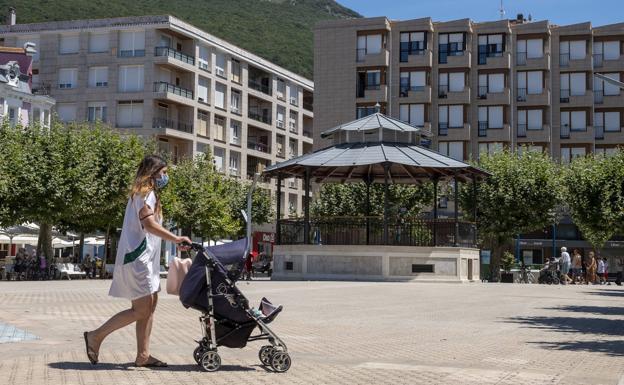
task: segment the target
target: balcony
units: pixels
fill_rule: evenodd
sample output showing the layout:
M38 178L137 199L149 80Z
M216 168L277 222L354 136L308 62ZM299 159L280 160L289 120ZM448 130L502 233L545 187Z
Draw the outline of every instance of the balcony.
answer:
M431 103L431 86L401 86L400 91L401 102L414 103Z
M567 104L563 107L588 107L593 106L594 100L594 94L586 91L584 95L572 95L569 89L560 89L560 103Z
M389 54L388 50L384 49L377 53L368 53L366 49L356 49L356 61L358 66L388 66L389 62Z
M462 126L456 127L449 127L448 123L444 122L438 122L438 136L445 141L470 141L470 124L465 122ZM429 122L425 122L425 128L430 127L431 124Z
M171 94L181 96L181 97L193 100L194 96L193 91L165 82L161 81L154 83L154 92L166 94Z
M445 56L443 53L442 56L439 52L439 66L442 68L471 68L471 53L467 51L453 51L455 52L450 52Z
M157 58L170 58L175 60L173 61L177 61L193 67L195 66L195 57L181 52L171 48L167 47L155 47L155 51L154 56ZM154 60L158 63L165 60L159 59ZM171 64L177 64L172 61ZM169 59L165 61L170 62Z
M595 134L593 126L587 126L583 128L572 128L569 124L565 124L560 126L560 139L566 140L566 143L592 143L595 139Z
M251 140L247 142L247 148L253 150L264 153L269 154L271 153L271 147L268 145L264 143L259 142Z
M401 60L400 63L402 65L417 67L432 67L433 59L433 55L432 50L428 49L413 51L409 54L405 56L407 56L406 60Z
M489 141L504 142L510 141L511 137L511 132L509 124L503 124L503 127L499 128L491 128L488 121L478 121L478 138L485 138Z
M470 88L466 87L461 91L450 91L448 85L438 85L438 104L470 104Z
M170 129L191 134L193 133L193 123L189 122L184 122L166 118L162 118L154 117L152 127L158 129Z
M540 129L530 128L525 124L518 124L517 127L516 136L518 139L518 143L545 143L550 142L550 126L546 124Z
M621 109L624 104L624 93L620 92L619 94L604 94L604 90L603 93L603 98L602 103L599 103L601 108L616 108ZM594 93L594 97L596 96Z
M266 124L271 125L272 123L271 111L267 109L263 108L255 108L249 107L248 113L248 117L259 122L262 122Z
M519 106L538 105L550 105L550 91L546 89L542 89L542 93L528 93L528 90L525 88L517 88L516 93L516 100Z
M368 102L373 103L380 102L386 102L388 98L388 89L387 85L369 85L364 88L359 90L357 97L357 102Z
M482 53L479 53L479 66L486 68L511 68L511 52L497 52L495 53L490 53L486 54Z
M493 92L487 87L479 86L478 93L479 105L506 105L510 104L510 88L504 88L502 92Z
M252 89L258 91L262 93L270 96L272 95L271 88L268 84L264 83L260 80L252 79L250 78L248 81L248 87Z
M559 58L559 66L567 70L574 71L576 70L581 71L592 70L593 58L587 54L584 58L579 59L575 59L571 58L569 53L560 53Z

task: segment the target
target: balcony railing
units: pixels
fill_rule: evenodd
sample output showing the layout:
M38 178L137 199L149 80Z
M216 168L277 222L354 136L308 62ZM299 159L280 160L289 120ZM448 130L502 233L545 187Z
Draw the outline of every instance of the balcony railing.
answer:
M570 137L570 128L569 124L564 124L560 126L560 138L565 139L571 138Z
M153 128L159 128L172 129L183 132L188 133L193 133L193 124L189 122L184 122L166 118L155 117L153 120Z
M248 149L250 149L265 153L270 153L271 149L269 145L262 143L254 141L248 141L247 146Z
M361 62L365 60L366 53L366 49L364 48L358 48L360 49L356 49L356 60L357 62Z
M516 65L521 66L526 65L527 61L527 52L517 52L516 55Z
M262 84L262 82L255 79L250 78L248 81L248 86L253 89L261 92L268 95L271 95L271 87L265 84Z
M165 92L170 93L191 99L195 98L194 97L193 91L165 82L160 81L154 83L154 92Z
M424 85L420 86L412 85L401 85L400 90L400 96L404 97L408 96L410 91L415 92L422 92L426 89Z
M248 117L254 120L262 122L267 124L271 124L272 122L272 118L271 118L269 110L259 109L250 108L248 112Z
M594 103L597 104L602 104L604 101L604 90L594 90Z
M335 217L331 218L311 218L309 222L309 239L305 240L305 221L301 219L279 219L280 243L285 245L292 244L357 245L381 245L385 244L403 246L448 246L475 247L476 241L476 231L475 224L471 222L460 221L456 222L451 219L428 219L412 218L401 222L391 221L387 226L388 231L387 242L384 238L384 223L382 217Z
M313 135L311 130L307 129L303 129L303 136L310 138L312 138Z
M439 85L438 88L438 97L441 98L447 98L449 90L449 86L447 85Z
M183 62L195 66L195 57L181 52L176 50L169 47L155 47L155 56L159 57L162 56L167 56Z
M527 135L527 124L518 124L517 127L517 137L522 138L526 137Z
M603 67L604 55L602 54L593 54L593 64L594 68L598 68Z
M481 99L485 99L487 98L488 88L487 86L479 86L478 89L478 97Z
M604 126L600 125L596 125L595 127L594 125L595 133L595 139L601 140L604 139Z
M439 122L438 125L438 135L441 136L447 136L448 134L448 129L449 127L448 122Z
M561 89L560 92L560 103L569 103L570 93L570 89Z
M486 137L487 135L488 125L488 121L479 121L478 124L478 136L481 137Z
M308 102L304 101L303 104L303 108L308 111L313 111L313 104L312 102Z
M518 103L519 102L525 102L527 99L527 89L525 88L517 88L517 95L516 95Z
M559 58L559 63L560 67L568 67L569 65L570 58L570 54L568 53L560 53Z

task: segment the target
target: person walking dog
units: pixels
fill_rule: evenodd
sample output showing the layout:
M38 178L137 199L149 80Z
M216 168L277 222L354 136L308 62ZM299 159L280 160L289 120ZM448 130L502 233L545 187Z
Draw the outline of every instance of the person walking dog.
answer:
M189 238L172 234L162 226L162 212L159 192L168 184L167 163L159 156L151 155L145 157L140 164L130 192L117 252L112 283L108 294L114 297L126 298L131 301L131 308L117 313L98 328L84 333L87 356L92 365L97 364L101 344L109 334L132 323L136 322L137 351L135 365L141 367L163 367L168 365L149 354L149 343L157 301L157 294L160 289L160 249L162 239L173 242L181 249L187 249L182 245L191 242Z

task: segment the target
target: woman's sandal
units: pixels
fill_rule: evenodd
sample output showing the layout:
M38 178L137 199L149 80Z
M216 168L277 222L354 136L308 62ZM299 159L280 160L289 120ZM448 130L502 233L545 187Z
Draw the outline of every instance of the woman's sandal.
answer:
M87 356L91 364L94 365L98 363L98 353L93 350L91 346L89 346L88 339L88 332L84 332L83 335L84 337Z
M150 356L150 357L146 363L140 365L135 363L135 367L159 368L168 367L168 364L155 358Z

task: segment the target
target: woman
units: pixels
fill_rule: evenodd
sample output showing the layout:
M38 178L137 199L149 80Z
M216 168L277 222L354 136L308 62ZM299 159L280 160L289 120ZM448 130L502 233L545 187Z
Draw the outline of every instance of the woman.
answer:
M572 266L572 271L574 283L580 283L582 280L581 274L582 270L582 257L579 250L578 249L574 249L573 253Z
M135 361L135 366L150 367L163 367L167 364L149 355L149 342L157 299L157 293L160 289L160 252L161 238L176 243L180 249L182 243L190 243L190 238L177 236L166 230L162 225L161 203L159 197L159 192L168 183L167 164L161 157L152 155L144 158L139 167L131 190L125 213L121 236L119 241L113 277L109 295L129 299L131 303L131 308L118 313L112 317L96 330L84 333L85 342L88 359L93 364L97 364L100 346L105 338L114 331L130 324L136 322L137 353Z
M586 284L590 283L594 284L596 280L596 272L597 266L593 251L589 251L589 257L587 263L587 267Z

